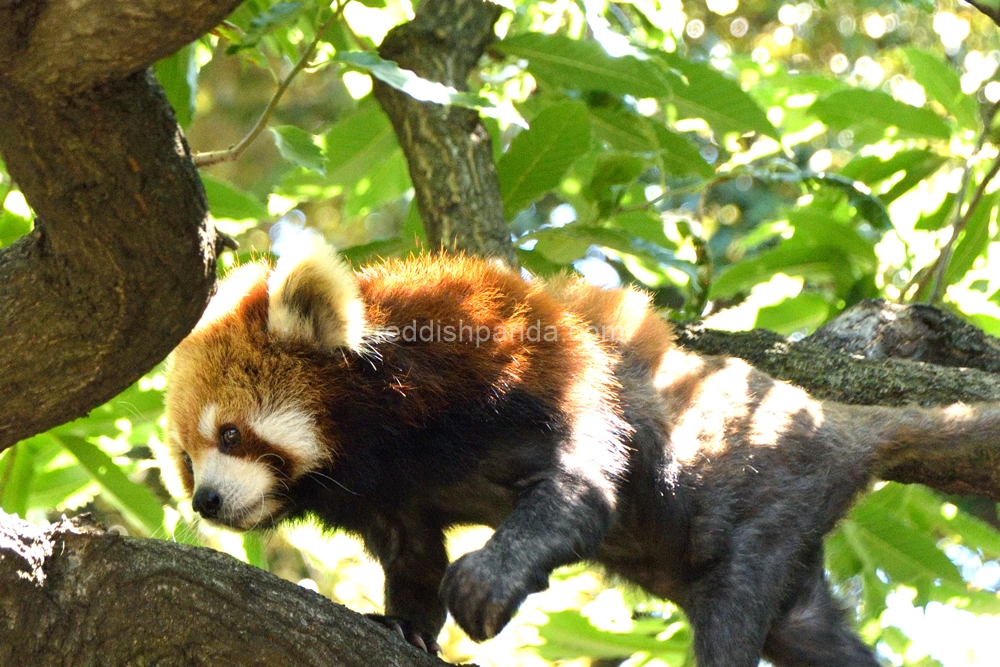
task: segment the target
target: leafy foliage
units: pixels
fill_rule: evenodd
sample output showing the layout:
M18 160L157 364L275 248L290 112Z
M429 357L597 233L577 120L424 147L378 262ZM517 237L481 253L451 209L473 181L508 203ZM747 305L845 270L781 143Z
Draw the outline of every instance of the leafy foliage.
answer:
M996 248L998 197L991 170L997 157L1000 44L996 27L973 9L898 2L710 3L624 2L548 3L514 0L498 26L501 36L464 93L430 82L376 55L376 46L390 27L407 19L411 4L395 0L348 2L247 0L218 30L157 64L155 71L194 150L218 150L239 142L324 25L318 48L275 112L268 137L257 141L238 163L222 163L202 175L211 210L221 230L239 238L242 258L269 251L269 226L295 208L356 262L417 251L424 239L406 162L391 126L372 96L369 74L419 99L479 110L491 134L505 211L523 266L540 276L573 269L602 284L638 283L679 318L705 318L709 326L732 328L762 326L787 334L809 332L861 298L931 299L964 314L992 334L1000 331L1000 273ZM169 497L152 453L163 445L163 370L158 369L89 417L27 440L0 455L0 507L41 521L86 508L136 534L210 544L365 610L375 610L381 596L377 574L342 535L324 539L303 525L264 540L192 527L189 504ZM974 514L926 489L887 484L865 498L828 540L828 569L866 636L898 664L983 664L999 658L970 636L964 659L930 640L936 634L912 616L959 619L1000 612L1000 539L995 507ZM598 575L577 568L557 576L552 593L532 598L512 630L493 642L497 654L518 650L525 661L597 658L689 665L690 632L673 606L637 597L610 599ZM31 230L31 212L0 164L0 246L12 243ZM491 662L490 649L473 646L449 626L443 642L449 660Z

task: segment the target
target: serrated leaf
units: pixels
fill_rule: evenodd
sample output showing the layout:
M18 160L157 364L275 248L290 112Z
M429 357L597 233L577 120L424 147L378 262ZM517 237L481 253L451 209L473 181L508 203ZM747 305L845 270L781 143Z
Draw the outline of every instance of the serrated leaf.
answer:
M268 209L264 204L254 197L217 178L203 172L200 174L209 204L210 211L215 218L222 218L238 220L251 219L262 219L269 216Z
M537 79L545 84L569 90L602 91L619 95L631 95L638 98L665 98L671 94L671 83L677 81L677 77L659 68L650 60L629 55L614 57L608 54L599 43L589 40L576 40L563 35L536 33L526 33L493 44L490 48L527 61L527 70Z
M910 106L881 91L858 89L851 89L834 92L814 102L809 110L827 125L837 130L850 128L861 130L875 131L880 136L891 126L898 128L900 132L913 136L946 140L951 137L951 130L941 117L927 109Z
M59 438L63 445L95 480L113 503L133 522L151 535L163 529L164 513L162 505L146 487L131 481L106 453L98 447L82 438L69 435L64 435Z
M508 150L497 165L498 179L506 217L510 220L522 209L546 192L556 187L574 161L588 150L590 141L590 125L585 106L578 102L561 102L545 109L533 120L529 129L518 134L512 141Z
M668 71L675 70L683 75L684 85L674 86L671 102L676 106L682 118L703 118L717 133L736 132L755 132L780 140L780 135L768 119L764 111L751 96L742 89L739 83L730 79L707 63L695 62L685 59L676 54L659 52L654 57Z
M153 67L155 75L167 98L174 110L178 124L185 129L189 128L195 109L195 102L197 94L198 71L194 45L189 44L168 57L156 62Z
M978 130L980 125L978 105L974 96L967 94L962 91L959 73L941 57L919 48L907 48L903 50L910 63L914 80L922 86L928 97L935 100L966 129Z
M390 86L407 94L417 100L445 105L453 105L482 110L495 109L494 105L486 98L473 93L457 91L455 88L423 78L410 70L400 68L395 62L383 59L373 52L365 51L339 52L334 59L369 73Z
M325 157L314 136L295 126L278 126L269 128L274 137L276 145L282 157L296 165L321 174L325 175Z

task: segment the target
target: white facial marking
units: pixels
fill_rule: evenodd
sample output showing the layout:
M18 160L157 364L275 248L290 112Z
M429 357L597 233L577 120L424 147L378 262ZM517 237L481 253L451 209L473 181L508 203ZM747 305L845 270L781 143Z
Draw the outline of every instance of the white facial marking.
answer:
M209 440L214 441L216 437L216 422L218 407L215 403L211 403L204 406L200 415L198 425L198 431L204 438Z
M291 458L296 474L313 469L323 457L324 453L313 417L304 408L284 406L273 410L262 410L251 418L248 423L250 427L258 436L279 448Z
M222 510L219 517L223 522L230 523L234 522L241 526L251 526L268 517L275 508L275 502L267 497L275 485L275 478L269 467L262 463L249 461L215 451L209 451L194 464L195 488L207 487L215 489L222 498Z

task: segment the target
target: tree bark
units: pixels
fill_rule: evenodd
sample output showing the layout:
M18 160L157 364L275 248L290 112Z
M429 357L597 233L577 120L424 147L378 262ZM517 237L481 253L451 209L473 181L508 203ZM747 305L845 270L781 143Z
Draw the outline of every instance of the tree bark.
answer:
M463 108L418 101L406 94L376 80L373 91L392 123L407 160L416 200L425 228L430 247L464 251L474 255L498 257L511 265L517 264L500 196L491 141L476 112ZM495 39L493 27L502 10L501 6L482 0L425 0L419 4L415 19L390 31L379 48L380 55L425 78L462 90L467 90L466 80L488 44Z
M156 540L131 538L101 531L79 520L65 521L43 530L0 512L0 631L0 665L42 667L118 665L173 667L273 667L284 664L299 667L387 667L443 665L442 660L414 648L385 628L313 592L212 550Z
M0 253L0 451L24 438L80 416L118 394L163 358L198 320L214 285L216 242L201 184L171 109L155 80L143 71L150 63L205 33L238 4L237 0L194 0L164 4L153 0L111 3L100 0L8 0L0 4L0 156L37 215L35 231Z

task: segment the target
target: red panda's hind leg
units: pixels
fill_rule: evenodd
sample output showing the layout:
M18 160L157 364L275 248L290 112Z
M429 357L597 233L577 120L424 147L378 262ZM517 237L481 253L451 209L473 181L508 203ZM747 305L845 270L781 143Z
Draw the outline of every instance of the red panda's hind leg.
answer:
M879 667L879 663L871 651L848 626L844 613L833 599L821 567L817 565L813 574L790 609L774 623L766 639L763 653L776 667Z

